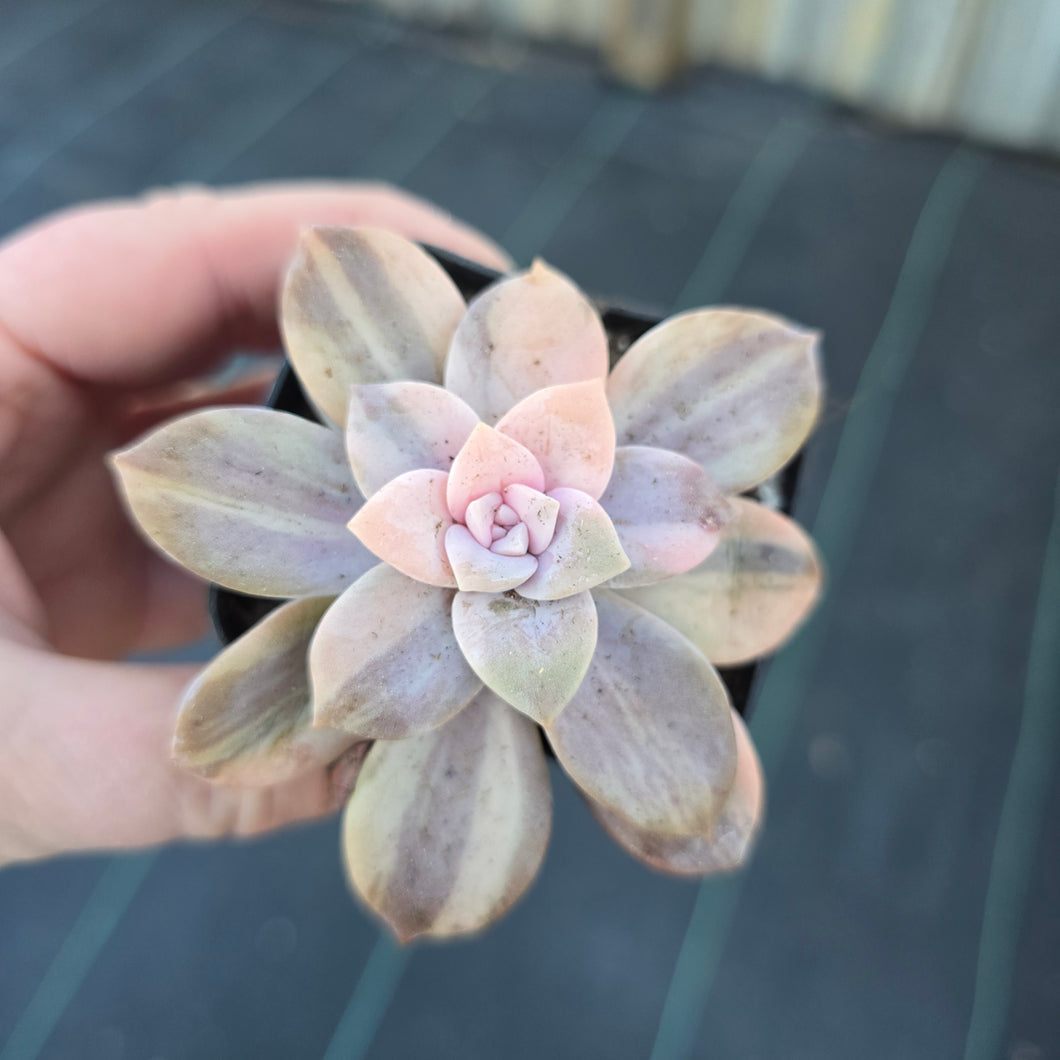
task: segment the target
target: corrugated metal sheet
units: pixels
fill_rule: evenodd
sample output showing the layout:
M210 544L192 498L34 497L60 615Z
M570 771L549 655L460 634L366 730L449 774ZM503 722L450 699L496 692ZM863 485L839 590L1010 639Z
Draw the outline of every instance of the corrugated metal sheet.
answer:
M650 87L662 82L684 63L714 62L814 87L912 126L959 130L989 141L1015 147L1060 151L1060 0L506 0L504 0L377 0L383 7L406 16L483 25L538 38L556 38L603 49L611 65L626 78Z

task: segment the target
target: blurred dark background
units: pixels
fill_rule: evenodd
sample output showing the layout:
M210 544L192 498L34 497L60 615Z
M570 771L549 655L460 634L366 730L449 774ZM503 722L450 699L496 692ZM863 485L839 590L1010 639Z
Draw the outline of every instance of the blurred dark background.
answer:
M1031 116L970 76L969 98L989 97L988 122L959 93L933 111L885 107L885 112L975 134L971 142L909 128L810 91L715 66L640 64L636 81L668 84L648 95L617 80L593 49L525 42L516 31L407 23L358 5L210 0L0 0L0 233L80 199L136 194L158 184L314 176L382 178L430 198L499 239L522 263L540 252L591 291L664 311L716 301L766 307L823 330L830 397L824 421L807 452L795 512L818 538L830 568L829 596L812 624L759 676L752 723L771 784L768 822L752 865L741 877L698 885L655 876L614 847L558 774L554 834L542 876L516 910L479 940L398 951L352 902L341 879L335 821L242 846L176 848L124 858L79 858L0 872L0 1060L213 1060L217 1058L650 1058L654 1060L1051 1060L1060 1056L1060 519L1056 516L1060 436L1060 171L1047 150L1060 141L1055 77ZM1033 49L1003 34L990 38L1002 68L1024 70L1060 32L1049 0L1027 26ZM632 76L613 37L605 48L611 69Z

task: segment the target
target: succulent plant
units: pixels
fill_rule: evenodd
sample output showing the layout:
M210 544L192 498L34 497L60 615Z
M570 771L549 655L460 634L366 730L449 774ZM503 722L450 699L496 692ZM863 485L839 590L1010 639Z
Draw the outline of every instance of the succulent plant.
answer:
M304 232L284 289L280 319L289 358L322 423L259 407L210 409L173 421L113 458L129 509L149 538L178 563L223 587L287 601L220 653L188 689L178 721L174 755L188 768L222 783L272 784L332 761L352 748L367 751L343 821L344 860L353 888L402 940L474 932L504 913L532 882L544 855L551 824L551 789L542 735L607 832L633 855L661 870L698 875L735 868L745 858L761 818L764 787L755 751L714 666L751 660L775 648L804 618L820 589L820 568L812 543L791 520L744 494L773 476L801 448L821 403L815 336L767 313L705 308L665 320L634 343L608 375L608 339L594 306L569 280L543 263L494 283L468 304L429 254L392 232L318 227Z

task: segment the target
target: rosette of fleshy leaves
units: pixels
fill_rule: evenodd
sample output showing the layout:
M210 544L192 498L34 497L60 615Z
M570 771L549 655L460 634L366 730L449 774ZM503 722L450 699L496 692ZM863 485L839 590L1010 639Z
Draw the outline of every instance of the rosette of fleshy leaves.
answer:
M748 661L774 649L803 619L819 591L820 569L811 541L791 520L743 494L769 479L797 452L813 425L821 402L815 335L768 314L724 309L694 310L663 322L635 341L609 374L608 338L593 304L567 279L542 263L495 282L467 305L451 279L425 251L393 233L370 229L317 228L305 231L284 289L280 319L289 358L322 423L262 408L207 409L169 423L113 459L132 514L155 545L190 570L230 590L287 600L217 656L188 690L179 718L174 754L186 767L222 783L273 784L328 763L356 745L368 748L343 821L344 860L352 886L401 939L473 932L498 917L525 891L540 867L551 827L551 790L542 734L606 831L633 855L662 870L699 875L732 869L744 859L762 816L762 777L753 747L714 665Z

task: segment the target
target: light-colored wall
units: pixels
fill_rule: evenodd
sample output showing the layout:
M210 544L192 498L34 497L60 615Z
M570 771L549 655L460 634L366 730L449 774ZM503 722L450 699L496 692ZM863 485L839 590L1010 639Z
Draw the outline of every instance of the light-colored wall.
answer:
M715 62L818 88L916 127L956 129L1002 145L1060 151L1060 0L374 0L378 5L407 16L479 24L540 38L562 39L602 49L613 67L628 78L650 86L666 79L683 63Z

